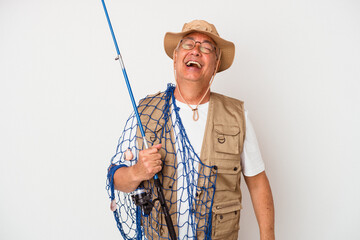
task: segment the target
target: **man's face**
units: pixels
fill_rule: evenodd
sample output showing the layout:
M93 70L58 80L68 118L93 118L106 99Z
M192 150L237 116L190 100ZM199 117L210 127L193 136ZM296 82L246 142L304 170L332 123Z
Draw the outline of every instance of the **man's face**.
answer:
M200 44L196 43L195 47L189 50L182 48L181 43L176 51L175 49L174 58L174 66L176 71L178 82L186 81L201 82L204 84L208 84L211 78L215 71L217 60L216 55L216 51L208 53L203 53L200 49ZM215 42L211 38L204 34L195 32L188 35L183 39L191 39L197 42L203 43L204 42L208 42L215 46L216 46Z

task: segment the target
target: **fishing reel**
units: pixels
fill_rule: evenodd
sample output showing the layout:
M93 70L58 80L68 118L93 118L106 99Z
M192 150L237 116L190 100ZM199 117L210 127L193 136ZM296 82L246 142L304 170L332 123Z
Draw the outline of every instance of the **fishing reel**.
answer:
M139 187L139 188L135 190L131 196L133 201L135 205L141 207L142 212L144 216L148 216L151 212L155 202L158 200L165 218L166 224L168 228L169 232L170 239L173 240L177 240L175 231L171 217L169 213L169 209L166 203L164 194L162 189L162 185L157 175L155 175L154 180L154 184L157 190L158 198L157 198L152 201L152 194L150 190L144 188L142 182Z
M146 189L141 186L141 187L137 189L133 192L131 196L133 201L136 206L140 207L144 216L148 216L151 212L153 207L152 196L152 192L148 189Z

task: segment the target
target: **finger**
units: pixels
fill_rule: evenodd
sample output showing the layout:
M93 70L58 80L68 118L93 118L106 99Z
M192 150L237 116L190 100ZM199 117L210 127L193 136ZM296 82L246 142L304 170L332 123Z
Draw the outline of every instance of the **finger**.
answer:
M155 172L157 173L161 171L162 170L162 166L159 166L155 168Z
M161 154L160 153L157 153L152 155L154 158L154 159L162 161L161 160Z
M152 148L157 148L155 149L160 150L162 146L162 144L159 144L152 146Z
M143 156L150 155L158 152L159 151L155 148L151 147L152 148L145 149L140 151L139 153Z
M161 154L157 153L152 153L154 154L150 154L144 155L142 156L142 160L146 162L148 161L152 162L154 161L161 160Z
M161 148L161 144L160 144L153 146L150 148L146 150L145 151L150 154L158 153L158 152Z
M148 163L148 166L155 167L162 166L162 161L160 160L155 160L153 161Z

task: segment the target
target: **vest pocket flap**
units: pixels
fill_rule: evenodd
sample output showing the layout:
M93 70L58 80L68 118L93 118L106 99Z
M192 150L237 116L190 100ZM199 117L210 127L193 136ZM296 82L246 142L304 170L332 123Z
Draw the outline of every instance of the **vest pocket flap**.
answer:
M217 220L221 222L237 217L237 216L242 208L242 207L241 203L237 200L234 200L236 201L232 201L223 203L219 203L215 205L214 204L213 211Z
M213 208L213 212L216 214L222 214L237 211L242 209L242 206L240 201L238 200L233 200L231 201L214 204Z
M240 128L237 126L226 126L219 124L215 124L214 127L215 131L220 135L223 135L234 136L240 133Z
M218 164L218 173L221 174L228 174L232 175L237 174L241 171L241 162L237 160L228 160L222 159L224 160L216 161L216 164Z

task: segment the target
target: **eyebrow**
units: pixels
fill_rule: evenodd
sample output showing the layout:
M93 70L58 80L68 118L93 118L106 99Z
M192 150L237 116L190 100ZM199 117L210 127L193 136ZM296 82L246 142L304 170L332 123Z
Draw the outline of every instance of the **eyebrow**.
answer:
M208 40L204 40L204 41L200 43L209 43L215 46L216 46L216 43L214 43ZM187 37L183 39L190 39L196 41L194 38L190 37Z

